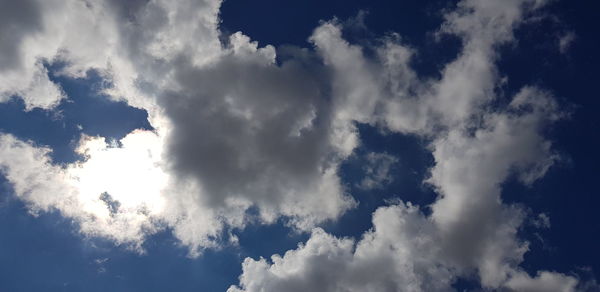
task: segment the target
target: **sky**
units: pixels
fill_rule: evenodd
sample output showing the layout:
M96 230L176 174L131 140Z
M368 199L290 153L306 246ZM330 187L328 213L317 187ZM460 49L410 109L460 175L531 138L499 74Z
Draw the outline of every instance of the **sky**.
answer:
M597 180L600 140L597 89L600 46L596 21L599 5L593 1L537 0L384 1L166 0L0 0L0 291L444 291L600 291L600 222Z

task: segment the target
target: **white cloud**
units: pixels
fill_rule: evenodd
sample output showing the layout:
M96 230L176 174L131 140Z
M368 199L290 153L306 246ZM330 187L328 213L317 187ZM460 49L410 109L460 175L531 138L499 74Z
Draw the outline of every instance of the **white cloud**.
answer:
M73 185L67 176L45 156L44 166L32 165L33 170L45 167L56 169L58 183L48 189L46 184L33 185L36 191L49 197L62 197L61 192L74 192L84 206L84 214L58 207L66 215L87 223L88 213L107 216L115 233L109 235L119 242L130 240L138 243L166 222L180 240L193 250L213 245L225 225L243 227L248 220L246 210L253 206L258 207L261 222L273 222L282 215L288 217L291 225L307 230L322 221L336 218L356 203L346 194L337 174L338 163L350 153L342 153L330 133L332 125L328 116L333 108L324 95L326 90L298 60L279 66L274 63L275 51L271 46L260 48L241 33L232 34L228 45L222 45L217 27L220 1L157 1L143 2L99 1L93 2L73 1L27 2L38 14L30 20L39 22L37 33L25 34L13 50L15 55L21 56L22 67L38 66L48 76L38 60L65 62L60 74L73 77L84 76L87 70L95 69L112 83L105 93L148 111L155 133L134 132L122 141L123 147L108 147L99 139L90 139L79 148L91 147L87 159L77 165L69 165L78 184ZM0 89L23 98L29 107L53 108L62 97L45 94L46 100L23 93L30 85L7 82ZM98 198L104 191L120 205L121 212L110 214L110 209ZM18 80L37 75L31 70L21 71ZM13 185L18 178L10 167L6 171ZM128 216L123 224L111 223L117 215ZM152 137L141 146L137 142L126 143L141 137ZM107 235L85 227L82 223L83 232L90 234ZM11 77L15 70L0 72L0 78ZM154 177L151 183L138 182L138 177ZM41 95L45 87L37 86L30 87ZM29 200L34 206L47 198ZM152 157L144 157L146 151L152 152ZM59 87L48 80L50 87Z
M299 245L297 249L287 251L283 256L273 255L269 260L262 258L257 260L246 258L242 265L243 270L239 285L230 287L227 292L282 291L390 291L454 291L452 285L457 277L468 275L461 273L457 263L447 260L448 249L439 243L444 236L437 224L422 214L418 207L401 204L381 207L373 213L373 229L363 234L362 238L357 242L350 238L338 238L327 233L320 229L314 229L307 243ZM577 284L576 278L559 273L543 271L533 278L518 269L509 269L509 279L489 288L504 288L513 291L574 291Z
M540 134L545 126L562 117L553 99L547 92L533 87L524 87L505 108L491 110L488 104L496 99L496 88L501 83L495 64L499 56L495 50L499 45L513 40L512 30L531 12L542 5L542 1L463 1L458 4L459 9L446 13L446 21L439 32L457 35L463 40L463 50L454 61L446 65L439 80L418 80L408 65L412 54L410 49L391 38L385 39L377 59L369 60L363 56L361 49L341 39L340 26L335 23L326 23L316 30L312 39L325 60L334 69L333 88L339 87L346 99L341 110L341 121L345 117L358 117L357 121L378 125L385 125L389 130L426 136L431 139L430 147L435 161L428 181L441 196L431 205L432 215L422 219L432 224L426 238L435 242L436 257L427 262L428 267L444 266L450 273L449 277L468 276L475 271L484 287L493 289L523 287L516 285L533 285L537 282L556 281L561 283L557 291L572 291L577 281L574 277L541 271L539 278L526 278L518 268L529 245L516 236L526 213L518 207L502 204L500 184L512 173L516 173L523 183L530 184L545 174L556 158L551 149L551 144ZM275 285L308 285L319 278L290 275L280 272L287 267L285 256L283 261L274 259L272 266L262 261L260 270L253 260L246 260L240 282L245 291L276 291ZM353 278L352 272L336 267L343 274L330 276L333 283L324 291L378 291L386 288L352 286L346 278ZM296 258L310 245L305 246L289 254L289 262L313 262L313 257ZM367 273L363 282L386 283L375 273ZM412 266L412 259L403 258L396 262ZM414 247L410 246L405 249L418 254L422 246ZM398 290L405 286L412 287L410 282L386 290ZM416 286L417 291L430 291L433 289ZM392 257L388 255L383 257L374 256L373 261ZM343 266L351 267L354 260L350 259ZM280 271L274 279L268 275L275 271ZM441 285L439 290L451 288Z
M243 273L240 279L240 287L230 287L229 291L405 291L449 291L454 277L448 268L440 264L437 258L439 254L432 222L423 217L417 207L401 205L380 208L373 215L374 229L364 234L362 239L357 243L348 238L337 238L326 233L320 229L315 229L306 244L302 244L295 250L287 251L283 257L276 255L272 256L270 261L263 259L256 260L246 259L243 264Z
M151 220L163 209L164 202L159 192L164 182L163 174L151 165L153 161L151 157L153 149L147 147L149 140L154 139L153 134L142 132L135 132L122 139L123 148L111 148L100 138L87 138L82 141L80 148L89 158L84 162L63 166L53 165L49 157L49 149L34 146L30 143L21 141L6 133L0 136L0 164L2 172L13 186L15 195L26 202L33 212L56 210L68 217L76 219L83 233L87 235L105 236L120 244L126 244L139 250L146 233L157 228ZM118 201L119 206L115 208L102 198L102 193L108 193L111 199Z
M507 113L484 114L482 127L476 130L462 129L455 129L434 141L432 145L434 158L436 162L428 182L435 186L442 196L432 206L432 218L440 228L443 235L442 244L446 246L451 259L466 267L477 266L484 285L496 287L506 278L512 269L511 263L519 263L528 246L516 238L517 229L522 222L523 213L519 208L502 205L500 195L500 185L512 171L516 171L524 181L529 182L541 176L552 163L553 159L549 142L544 140L539 134L547 118L552 115L553 107L538 107L521 100L547 99L544 95L526 88L516 96ZM522 113L522 109L528 106L532 107L530 112Z
M0 168L18 195L34 211L59 210L63 215L75 219L84 234L105 237L140 250L146 236L168 227L194 256L204 248L217 247L228 228L242 228L255 219L246 210L256 206L260 223L271 223L284 216L295 229L310 230L323 221L334 220L357 203L347 194L338 174L339 165L361 144L355 123L365 123L388 131L425 137L435 160L427 182L440 194L427 217L416 207L402 204L378 209L373 216L374 227L356 245L353 239L338 239L316 228L307 243L271 261L246 259L240 285L245 291L384 291L404 289L411 291L446 291L457 277L477 274L483 287L518 289L549 284L571 291L577 282L573 277L542 271L533 279L518 268L528 247L516 234L526 215L521 208L502 203L500 184L513 173L528 185L544 175L556 158L550 143L541 134L545 126L562 117L550 93L534 87L525 87L505 106L493 109L501 79L496 67L498 46L513 41L513 30L546 1L532 0L483 1L463 0L454 10L444 13L445 21L437 33L459 36L464 46L458 56L441 70L441 78L420 79L409 64L416 50L402 43L401 36L391 35L379 41L374 57L366 57L361 47L342 39L342 25L335 21L321 23L310 37L317 53L298 50L280 64L275 63L276 51L272 46L260 47L243 33L235 33L223 44L219 38L219 1L25 1L1 11L20 11L22 18L1 17L0 36L15 38L1 43L9 57L0 59L0 102L18 94L28 108L50 109L65 97L58 85L51 82L43 62L66 64L59 74L82 78L88 70L96 70L111 83L104 93L147 111L154 131L134 131L112 147L99 137L82 137L78 150L85 155L84 161L60 166L50 161L49 150L6 134L0 135ZM389 166L372 170L364 187L375 187L389 180Z

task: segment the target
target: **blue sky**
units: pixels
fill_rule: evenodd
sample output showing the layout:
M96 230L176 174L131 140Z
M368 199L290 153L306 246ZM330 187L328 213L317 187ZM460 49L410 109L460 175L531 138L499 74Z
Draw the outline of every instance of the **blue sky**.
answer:
M595 16L598 6L589 1L336 1L127 1L7 1L0 3L0 106L0 291L597 291L600 265L596 180L599 146L596 87L599 48Z

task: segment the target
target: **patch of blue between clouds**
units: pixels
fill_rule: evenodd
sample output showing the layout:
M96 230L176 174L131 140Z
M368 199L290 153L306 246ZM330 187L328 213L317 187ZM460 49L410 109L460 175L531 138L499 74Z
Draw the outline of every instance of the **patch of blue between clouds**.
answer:
M289 45L301 47L312 47L308 40L313 31L321 22L336 19L345 25L343 38L354 44L372 44L377 39L395 33L400 34L402 42L420 50L413 60L413 67L421 77L439 76L441 65L450 61L459 53L460 41L457 37L443 36L438 39L432 32L438 29L443 20L441 11L454 7L458 0L446 1L437 0L432 1L340 0L320 1L316 0L294 1L263 0L259 1L246 1L226 0L222 6L221 11L222 22L220 26L225 36L238 31L250 36L253 41L258 41L259 46L271 45L278 47ZM370 54L369 46L365 46L365 54Z
M143 110L131 107L124 102L116 102L101 94L101 90L106 86L102 77L96 71L88 71L86 78L71 78L57 74L61 70L61 65L47 65L52 82L59 83L68 98L61 101L56 109L50 110L35 109L26 112L22 101L16 97L5 103L0 103L0 132L12 134L20 139L33 141L37 146L47 146L53 149L52 156L55 163L66 163L75 161L79 159L74 151L82 133L91 136L100 136L117 141L135 129L153 130L147 120L147 113Z
M433 157L425 148L426 142L419 137L381 132L377 129L365 124L357 124L362 143L360 147L355 150L355 154L342 164L340 171L340 175L348 191L359 203L357 208L349 210L337 221L324 224L324 229L337 236L353 237L359 239L364 232L372 228L371 218L374 211L381 206L398 199L417 205L422 206L425 212L429 211L426 207L434 201L436 194L422 182L427 176L428 170L433 164ZM380 188L370 189L362 189L357 185L365 177L364 164L368 153L385 153L397 158L398 162L394 163L390 169L389 176L394 179Z

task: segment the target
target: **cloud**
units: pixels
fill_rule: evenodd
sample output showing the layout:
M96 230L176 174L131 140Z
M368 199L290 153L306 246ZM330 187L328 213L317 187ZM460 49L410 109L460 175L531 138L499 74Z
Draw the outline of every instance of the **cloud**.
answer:
M139 247L145 236L167 226L192 251L212 246L226 224L231 227L243 227L250 219L247 210L254 206L258 208L261 222L273 222L281 216L287 217L290 225L306 231L325 220L334 219L356 203L346 194L337 174L337 166L349 152L340 151L329 115L333 110L333 102L328 102L328 90L299 57L280 66L274 63L275 51L273 47L260 48L241 33L232 34L228 44L222 45L217 27L219 1L186 1L175 4L169 1L135 2L125 4L115 1L85 3L80 1L56 3L55 9L42 9L43 3L32 2L40 11L40 33L30 37L33 49L28 53L25 48L16 49L28 66L40 60L64 64L58 74L80 78L89 70L96 70L111 83L103 92L114 98L125 100L131 105L147 110L154 132L133 132L115 146L108 146L99 138L83 138L79 147L86 155L84 161L61 168L52 164L46 153L43 165L30 165L33 172L47 167L58 182L49 189L47 184L34 184L35 191L53 199L73 193L78 203L88 204L84 210L44 203L47 197L28 200L32 207L42 203L45 209L54 208L79 221L85 234L107 236L118 243L132 242ZM25 100L28 109L33 107L52 108L60 98L41 104L41 100L12 90ZM86 228L89 217L105 217L107 228L101 231ZM19 179L11 166L4 171L13 185ZM137 181L144 176L155 177L150 185ZM144 146L128 142L145 136ZM152 157L138 157L137 151L152 153ZM34 152L36 147L20 140ZM143 169L130 169L129 165L139 165Z
M576 36L574 32L567 32L560 36L558 42L558 46L560 53L566 54L571 47L574 42L575 42L576 38Z
M217 26L220 1L183 1L175 4L169 1L132 2L104 1L92 2L64 1L46 10L43 2L31 2L39 11L40 33L24 37L23 44L31 44L31 51L23 47L15 49L27 67L37 63L47 78L46 69L39 61L63 64L58 74L81 78L89 70L95 70L110 82L104 93L147 111L155 134L132 133L127 137L154 136L146 145L160 153L134 163L153 164L146 169L111 175L110 168L125 170L117 153L129 151L127 146L108 147L101 142L82 141L80 148L98 144L79 164L66 166L81 173L79 179L88 190L74 189L76 193L95 193L85 200L96 200L104 193L109 194L97 204L105 215L120 205L118 214L128 214L140 221L128 236L139 245L144 237L165 225L173 229L176 236L193 251L214 245L212 239L219 236L224 226L241 227L255 219L246 211L255 206L259 212L259 221L270 223L283 215L294 228L309 230L320 222L335 219L357 203L346 193L337 174L338 164L353 152L358 136L350 120L338 121L331 117L343 103L332 100L324 69L300 56L280 65L275 63L275 49L270 46L262 48L241 33L232 34L227 43L222 44ZM139 193L135 187L114 190L115 186L136 185L135 178L143 173L159 174L162 184L137 185L153 195L135 202L133 210L126 208L123 202L132 200L126 193ZM39 107L50 109L62 98L48 96L52 101L45 102L23 93L24 84L17 89L8 90L24 99L28 108ZM165 200L164 205L150 217L135 208ZM86 222L88 209L83 215L58 208L79 221ZM127 241L123 232L111 235L119 242ZM62 196L56 187L46 196ZM101 173L108 174L102 181L95 177ZM131 145L131 151L147 151ZM54 167L46 156L47 167ZM99 161L109 161L109 165L100 165ZM46 185L39 185L41 194ZM44 87L34 86L37 91Z
M446 65L439 80L419 80L409 66L412 50L398 42L395 37L384 39L375 59L366 58L359 47L348 43L341 38L341 27L334 22L326 23L315 30L312 39L325 61L334 70L333 89L338 88L346 99L338 117L357 117L357 121L386 127L390 130L428 137L435 162L426 181L439 193L439 197L431 206L432 214L422 219L432 225L425 237L434 242L437 256L425 265L432 268L441 266L450 271L450 279L476 272L483 288L515 288L555 281L562 282L557 291L572 291L577 281L573 277L547 272L540 272L540 276L532 279L517 268L529 246L516 236L526 214L520 207L502 204L500 184L512 174L516 174L524 184L530 184L545 174L556 158L550 143L541 134L545 127L564 116L558 109L551 95L543 90L533 87L523 87L505 107L490 110L489 104L498 98L496 89L501 80L495 66L498 55L495 50L497 46L514 40L512 32L526 16L542 5L542 1L510 1L504 2L474 1L461 1L456 10L445 13L445 21L438 33L447 33L459 36L463 42L462 51L455 60ZM312 264L313 257L296 258L309 247L310 240L307 245L287 254L289 259L274 258L272 266L264 261L246 260L239 285L246 291L276 291L275 285L309 285L320 278L296 276L285 268ZM331 277L333 283L326 291L385 291L411 287L416 291L430 291L434 289L419 286L420 281L408 282L389 288L353 286L344 282L354 277L352 272L335 267L343 276L335 275ZM376 273L366 273L364 282L384 283ZM401 258L397 263L412 266L412 258ZM409 247L403 248L417 254L422 246ZM447 284L435 288L441 291L451 288ZM349 268L354 263L351 258L344 265ZM323 237L318 232L311 239ZM375 233L380 226L374 223ZM292 265L287 261L300 263Z
M115 99L123 99L131 105L147 110L155 133L134 132L120 142L123 146L109 147L99 138L83 139L80 146L87 155L81 163L66 166L68 171L52 164L45 149L20 140L22 147L9 147L6 151L42 151L43 165L30 165L32 173L47 167L56 184L33 184L35 192L46 195L30 199L31 206L42 205L41 209L55 208L79 221L87 222L90 213L111 214L112 207L97 198L106 192L120 211L113 215L132 216L122 220L140 220L128 235L115 231L116 242L129 241L138 242L166 222L183 243L194 249L213 245L208 237L216 237L226 223L238 227L246 224L245 212L254 205L260 209L261 221L272 222L280 216L288 216L292 225L307 230L323 220L334 219L355 203L346 195L337 175L337 165L342 158L329 138L330 124L327 116L331 109L324 89L298 61L279 67L274 62L275 52L272 47L260 48L241 33L232 35L228 47L222 47L217 26L220 1L183 1L176 3L168 1L135 2L105 1L90 2L76 1L33 1L24 3L31 9L31 30L2 33L11 37L14 32L21 36L10 50L20 62L1 74L3 101L15 94L25 101L27 109L35 107L52 109L65 95L49 94L50 87L60 91L59 86L49 81L44 63L60 63L64 66L56 73L79 78L89 70L96 70L111 83L103 92ZM76 195L78 201L94 201L98 209L79 211L43 201L62 197L71 192L90 193L86 198ZM15 186L20 178L7 152L4 172ZM136 209L162 200L168 194L169 199L151 216ZM140 183L135 180L146 174L160 177L161 185ZM131 162L137 151L150 152L154 155ZM126 141L149 136L144 147ZM143 169L129 169L125 163L145 165ZM138 192L151 193L136 202ZM82 182L73 187L71 174ZM130 201L136 207L128 210L125 201ZM22 80L26 83L12 82L10 78ZM107 235L93 230L92 235ZM7 5L7 9L23 9ZM254 82L263 83L258 88Z
M506 278L510 271L510 262L520 262L527 246L516 238L517 231L522 222L523 211L516 207L502 205L500 195L500 185L511 172L516 172L526 182L530 182L544 174L553 161L549 143L540 136L541 127L555 109L545 104L540 109L524 100L539 100L547 97L526 87L515 97L510 105L507 113L486 114L481 128L469 133L464 129L452 130L432 143L435 165L431 170L431 176L428 180L442 196L432 205L432 218L440 228L443 235L442 244L446 246L451 260L467 267L474 266L478 269L484 285L496 286ZM522 113L519 109L532 105L531 112Z
M224 38L218 28L220 1L27 1L16 6L2 2L8 11L19 10L23 18L1 18L0 35L10 57L0 59L7 66L0 73L0 102L16 95L24 100L27 110L36 107L50 109L66 97L58 85L49 80L46 64L64 65L57 74L82 78L90 70L95 70L110 83L103 91L112 98L146 110L154 131L134 131L116 143L108 143L101 137L82 136L77 149L83 160L61 166L50 161L48 148L4 134L0 135L0 169L32 212L56 210L76 221L84 235L103 236L141 251L146 236L167 228L196 256L205 248L218 248L227 234L250 223L272 223L281 218L298 231L314 230L309 241L281 257L244 261L240 284L230 291L391 291L447 291L458 277L477 276L485 288L525 289L550 284L565 291L572 291L578 280L562 274L543 271L533 278L518 268L529 245L516 236L527 215L521 207L502 203L500 184L513 174L527 185L542 177L556 159L550 143L542 134L545 128L563 116L550 93L528 85L513 96L499 96L502 78L495 65L499 59L498 46L514 41L513 30L546 2L537 0L484 1L464 0L453 10L446 11L438 35L449 34L460 38L463 47L456 58L442 68L439 78L418 76L410 64L416 50L403 43L401 36L390 34L368 49L344 40L342 25L336 20L321 23L309 38L315 49L290 48L284 61L276 58L278 51L272 46L260 47L241 31ZM339 166L361 144L356 123L363 123L388 132L420 136L427 140L435 162L426 181L439 195L426 216L419 207L403 203L378 209L373 216L373 228L358 241L335 237L315 227L325 221L334 220L356 204L337 175ZM390 180L389 167L396 160L384 154L371 154L366 178L360 185L372 189ZM502 97L510 101L507 105L491 106ZM365 48L376 53L367 58Z
M157 228L151 221L163 207L163 199L160 194L165 175L152 166L154 150L147 147L155 137L149 132L133 132L122 140L123 146L119 148L111 147L100 138L84 137L81 142L78 151L89 158L84 162L79 162L63 166L54 165L48 156L50 149L43 147L37 147L30 142L21 141L9 134L1 134L0 139L0 168L13 187L15 195L26 203L32 212L37 213L44 211L59 211L64 216L76 219L82 232L87 235L107 237L119 244L125 244L141 251L141 244L146 234ZM117 202L117 207L107 202L106 196Z
M551 223L550 219L548 215L544 213L540 213L536 218L532 218L531 220L531 224L535 227L540 229L549 228L551 227Z
M511 280L507 283L507 287L515 291L531 292L546 291L575 291L577 281L575 278L560 274L548 272L540 272L533 278L523 272L521 272L512 277Z
M184 178L193 180L205 195L197 197L212 206L224 206L228 200L247 201L256 205L263 220L271 222L280 215L292 217L297 226L311 226L326 219L335 218L342 212L353 205L353 200L346 196L337 176L337 166L345 154L338 152L331 136L332 124L329 114L332 110L332 104L327 101L326 91L300 61L284 62L281 66L275 65L275 50L271 47L260 48L239 32L230 37L229 51L213 65L206 68L182 65L174 72L178 90L165 92L160 104L171 122L172 130L167 137L167 158L173 171Z
M60 101L66 97L59 85L50 80L46 66L55 62L65 61L72 64L70 75L75 76L80 76L91 67L106 66L106 55L111 51L108 44L115 40L108 22L104 25L98 25L106 21L97 6L81 1L43 1L27 0L25 1L1 1L2 9L0 34L2 38L3 54L1 61L2 69L0 73L0 103L14 96L21 98L24 102L27 110L35 108L50 109L56 106Z
M243 264L243 273L240 279L240 287L230 287L229 291L383 291L449 291L453 276L450 270L436 262L438 249L433 231L434 225L419 213L419 209L414 206L401 204L393 206L379 208L373 215L373 230L365 233L360 241L355 243L353 239L345 238L337 238L319 229L313 230L310 239L295 250L287 251L282 257L277 255L272 256L270 262L265 259L254 260L247 258Z
M297 249L288 251L282 256L273 255L270 260L262 258L255 260L247 258L242 265L243 270L239 286L231 286L227 292L254 291L421 291L453 291L452 284L460 274L452 264L444 260L445 249L438 244L441 235L436 224L424 216L417 206L401 204L381 207L373 213L373 229L363 234L362 239L357 242L349 238L338 238L328 234L321 229L314 229L307 243L299 245ZM511 277L504 287L516 291L574 291L577 282L575 278L558 273L548 272L541 272L534 278L519 270L511 272Z
M394 164L398 163L398 159L395 157L386 153L377 153L371 152L366 155L366 162L363 167L366 176L358 183L358 187L364 190L380 189L381 188L393 181L393 176L389 173Z
M418 208L400 205L379 209L373 216L374 231L366 233L357 245L354 255L347 260L331 269L343 274L329 277L334 283L321 291L447 291L456 277L469 275L473 271L477 271L482 285L489 288L506 287L520 291L529 287L551 287L545 291L573 291L577 282L575 278L558 273L542 272L536 279L519 270L518 266L528 248L527 243L519 240L516 235L526 213L518 207L501 204L499 184L513 171L519 173L526 183L543 174L552 161L548 143L539 136L540 126L554 108L534 108L524 114L517 109L532 105L525 100L546 98L542 95L534 95L528 87L516 96L508 112L489 115L483 123L484 127L473 132L451 131L432 143L433 153L436 162L428 182L436 187L441 196L431 206L432 214L428 217L419 212ZM299 272L294 268L315 265L324 266L310 255L299 259L293 257L296 253L288 252L283 259L273 258L271 265L264 261L246 260L240 282L243 291L277 291L276 287L310 285L321 285L310 272ZM384 254L371 254L368 258L371 262L369 272L357 273L364 277L360 278L352 270L363 250ZM373 272L376 267L386 271L395 271L388 267L390 259L393 264L408 268L388 277L401 282L389 282L379 276L386 273ZM315 232L307 243L296 251L299 255L311 247L312 239L324 237L320 232ZM412 243L394 236L413 239L423 245ZM411 222L397 227L393 222ZM381 239L389 236L393 239L379 243ZM318 257L330 259L331 255L326 254ZM345 251L352 254L352 244ZM427 276L432 270L436 276ZM405 280L406 275L416 275ZM350 279L361 279L356 283ZM411 216L407 218L406 209ZM429 287L423 283L437 286Z

